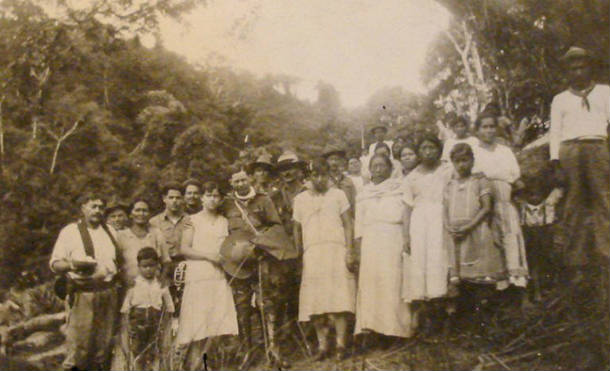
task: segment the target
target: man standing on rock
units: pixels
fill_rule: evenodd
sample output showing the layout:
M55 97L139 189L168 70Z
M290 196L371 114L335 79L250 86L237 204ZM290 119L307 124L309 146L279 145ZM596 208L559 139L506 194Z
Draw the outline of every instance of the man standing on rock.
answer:
M78 222L69 224L61 230L54 247L50 261L50 267L54 273L65 276L67 280L67 300L70 305L66 330L67 353L62 366L66 370L77 369L84 370L102 370L106 369L117 308L117 296L115 276L117 272L116 255L116 247L113 239L103 221L105 202L102 197L94 193L89 193L81 197L80 206L82 217Z

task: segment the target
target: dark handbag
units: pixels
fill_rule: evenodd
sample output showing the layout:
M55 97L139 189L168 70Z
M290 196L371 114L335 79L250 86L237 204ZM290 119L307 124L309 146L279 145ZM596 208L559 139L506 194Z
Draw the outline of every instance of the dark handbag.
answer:
M53 289L55 294L59 299L64 300L66 299L68 292L68 279L67 275L63 274L55 278L55 280Z

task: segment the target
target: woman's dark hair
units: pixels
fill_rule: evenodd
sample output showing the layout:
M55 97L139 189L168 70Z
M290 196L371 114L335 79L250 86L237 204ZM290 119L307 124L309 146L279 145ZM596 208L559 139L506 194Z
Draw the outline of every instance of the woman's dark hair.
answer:
M432 143L438 148L439 152L438 156L440 159L441 153L442 155L443 144L441 140L435 135L430 133L425 133L427 134L423 134L417 146L417 150L416 152L419 156L419 151L421 147L424 142L430 142Z
M319 173L328 174L329 172L329 167L328 163L325 159L321 158L316 158L310 162L309 166L308 166L310 173Z
M478 131L481 125L482 120L486 118L491 118L493 119L496 126L498 125L498 116L495 115L495 112L491 111L483 111L477 118L475 121L474 126L476 131Z
M149 201L145 198L141 196L136 196L130 204L128 208L128 213L131 214L133 210L133 209L138 202L144 202L149 208L150 210L151 206L151 205Z
M380 154L374 154L371 158L369 162L369 169L370 171L373 161L377 158L382 158L389 167L391 171L393 169L393 165L391 159L387 156Z
M224 193L219 184L213 181L209 181L205 183L204 183L201 188L202 192L202 195L206 193L210 193L216 190L218 191L220 195L224 197Z
M453 146L453 147L450 153L450 157L452 161L456 158L466 156L470 158L474 158L473 152L472 149L470 145L466 143L458 143Z
M137 257L137 261L139 264L142 260L151 259L152 259L158 262L159 262L159 256L154 248L150 247L142 247L138 252Z

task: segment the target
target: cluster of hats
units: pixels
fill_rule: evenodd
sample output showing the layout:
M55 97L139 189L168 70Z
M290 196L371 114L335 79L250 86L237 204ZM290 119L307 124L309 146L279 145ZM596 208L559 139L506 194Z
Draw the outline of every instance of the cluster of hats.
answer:
M266 153L260 156L252 163L247 166L247 172L251 174L255 172L258 169L262 169L266 170L271 173L276 172L280 172L286 170L290 168L306 168L306 162L299 159L297 155L290 151L286 151L279 156L275 165L272 162L272 156Z

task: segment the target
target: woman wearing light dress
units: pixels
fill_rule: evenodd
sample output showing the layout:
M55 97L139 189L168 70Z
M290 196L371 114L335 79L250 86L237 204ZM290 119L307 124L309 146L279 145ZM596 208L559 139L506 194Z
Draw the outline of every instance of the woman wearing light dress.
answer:
M406 217L406 206L400 179L390 177L392 172L392 161L384 154L374 154L369 164L371 183L366 185L357 199L355 223L355 246L360 252L360 256L356 310L355 334L371 332L387 336L408 337L412 335L411 316L409 304L401 300L400 295L402 274L401 253L405 247L408 225Z
M202 198L203 210L191 216L192 228L185 229L183 233L180 252L186 259L185 286L183 296L176 342L178 348L188 347L185 357L187 369L198 370L202 365L202 355L208 352L211 338L223 335L238 335L238 328L235 307L232 293L219 262L220 257L219 253L221 245L228 233L228 220L217 212L218 207L222 199L222 195L217 184L210 182L204 185Z
M335 357L340 361L346 357L348 321L355 311L356 285L354 274L348 271L348 258L352 256L353 222L349 211L350 205L344 192L330 185L328 164L322 159L312 163L310 177L312 186L294 198L294 233L295 243L303 252L303 272L301 281L299 303L299 321L312 321L318 338L318 353L315 360L321 360L329 355L330 347L327 339L331 328L335 329L336 342Z
M475 128L479 138L479 142L473 149L475 161L472 172L481 172L490 180L492 188L493 206L493 212L492 227L495 237L503 248L505 257L506 266L509 277L509 283L519 287L526 287L528 272L524 240L520 224L518 212L512 201L512 195L514 188L520 188L522 184L520 180L520 168L514 154L510 148L497 142L498 121L496 116L491 112L483 112L475 122Z
M405 302L416 304L413 308L418 315L422 309L426 309L426 315L423 319L425 324L424 331L431 330L432 322L441 323L436 318L444 306L443 301L438 299L445 297L448 292L449 257L443 243L443 196L444 186L449 180L453 169L440 161L442 149L442 144L436 136L430 135L424 135L417 148L420 164L404 178L405 198L408 206L407 211L407 218L410 227L403 257L403 274L402 297Z

